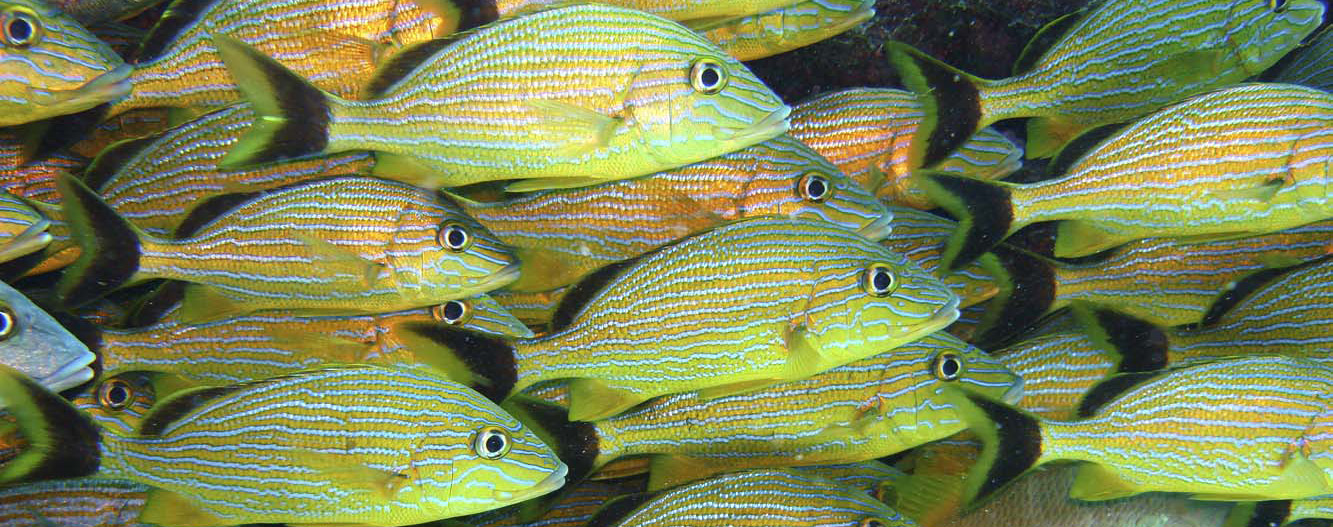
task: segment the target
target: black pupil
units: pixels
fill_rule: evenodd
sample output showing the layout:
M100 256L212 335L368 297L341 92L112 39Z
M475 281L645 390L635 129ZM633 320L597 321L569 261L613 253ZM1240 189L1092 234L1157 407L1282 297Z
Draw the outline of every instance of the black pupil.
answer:
M822 178L817 178L810 178L810 179L807 185L807 194L813 199L817 199L822 198L826 191L826 186Z
M498 435L492 435L485 440L485 449L490 453L498 453L504 448L505 442L503 438Z
M448 301L443 308L445 321L455 321L459 319L463 316L464 308L461 302L455 301Z
M701 73L701 82L704 87L710 88L716 85L720 81L720 76L716 68L711 66L706 66Z
M111 404L118 406L123 404L129 399L129 392L124 386L118 385L114 385L111 389L108 395L108 398Z
M8 31L12 40L19 42L25 42L32 36L32 27L25 19L17 18L10 21Z
M946 357L942 363L941 368L942 374L946 377L954 377L959 373L960 365L957 359L953 357Z
M457 248L461 248L466 242L466 233L461 228L451 227L446 235L446 240L450 247Z
M891 285L891 278L886 270L881 269L877 269L874 274L873 279L873 286L876 291L887 291Z

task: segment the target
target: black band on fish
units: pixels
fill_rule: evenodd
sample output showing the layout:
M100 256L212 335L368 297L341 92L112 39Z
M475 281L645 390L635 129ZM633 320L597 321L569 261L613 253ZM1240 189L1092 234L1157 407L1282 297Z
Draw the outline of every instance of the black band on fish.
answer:
M1051 308L1056 298L1056 274L1052 264L1032 254L998 244L991 252L994 259L983 257L981 262L1000 284L999 301L992 301L974 343L984 349L995 349L1003 342L1036 324Z
M1287 524L1290 517L1292 504L1291 500L1271 500L1253 503L1253 509L1248 520L1244 527L1277 527Z
M972 76L944 64L918 50L902 44L890 45L891 60L898 70L903 83L920 97L925 115L918 129L917 139L924 137L926 141L920 166L927 167L934 165L945 159L972 137L975 132L981 128L982 113L980 93Z
M59 297L63 305L73 307L83 305L126 283L138 270L141 253L139 235L129 223L101 200L93 191L66 174L57 178L57 187L63 195L66 218L71 226L70 230L82 251L77 261L66 270L59 286Z
M1159 370L1168 366L1169 339L1162 328L1138 318L1106 308L1078 305L1075 309L1076 316L1080 319L1090 336L1099 341L1110 351L1118 355L1119 362L1117 372L1147 372Z
M496 403L503 401L512 393L517 380L517 367L514 348L509 342L502 338L430 322L407 322L399 326L406 338L418 337L426 339L426 346L414 346L418 359L444 372L452 379L465 384Z
M569 420L567 410L561 406L524 396L516 396L506 401L502 407L520 420L553 448L558 456L568 467L567 481L573 486L584 479L596 468L594 464L600 452L599 439L595 427L592 423Z
M974 500L981 500L998 490L1033 467L1041 456L1041 432L1037 421L1024 413L979 395L968 393L967 397L992 422L997 441L993 453L994 458L974 496Z
M187 28L192 26L198 17L211 6L224 0L176 0L170 4L162 16L144 39L133 55L132 59L129 63L139 65L160 59L182 31Z
M184 417L207 401L233 393L249 386L246 382L232 385L219 387L209 387L183 391L157 404L144 419L138 430L140 436L160 436L168 425Z
M924 180L932 199L958 219L959 225L950 238L944 256L944 263L949 270L956 270L973 261L1000 243L1008 233L1014 219L1010 191L1006 188L994 183L940 173L925 174Z
M0 380L8 385L4 388L9 412L17 420L19 429L29 443L17 457L0 467L0 483L24 481L38 481L89 476L97 472L101 461L100 430L94 422L64 399L25 375L9 370Z

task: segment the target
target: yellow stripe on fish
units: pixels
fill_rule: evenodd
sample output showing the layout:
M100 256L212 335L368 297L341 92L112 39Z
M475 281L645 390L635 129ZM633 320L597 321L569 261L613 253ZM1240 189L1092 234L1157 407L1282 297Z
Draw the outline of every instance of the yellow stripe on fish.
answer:
M223 166L239 166L351 150L374 150L377 157L375 173L429 187L461 185L492 180L534 178L509 185L509 190L522 191L582 186L654 173L701 161L773 138L786 131L789 108L740 63L691 30L651 14L590 3L557 8L498 22L450 39L431 40L398 53L366 90L367 100L352 101L321 91L263 54L229 37L215 38L219 52L259 116L251 130L223 161Z
M1320 24L1325 7L1319 0L1106 0L1085 14L1072 14L1051 23L1033 41L1055 40L1044 54L1032 44L1015 66L1016 75L1002 80L983 80L941 63L906 45L891 42L889 53L905 84L923 97L926 116L922 124L922 140L914 143L912 157L926 167L940 161L980 128L1003 119L1028 117L1026 150L1029 158L1051 157L1072 139L1098 126L1131 121L1181 99L1257 76L1296 46Z
M95 426L66 402L13 371L0 368L0 394L14 407L23 433L44 439L0 471L0 480L8 482L34 477L58 463L66 474L95 471L102 477L125 479L151 486L140 521L170 525L222 526L249 523L407 525L488 510L544 494L562 485L566 468L539 439L510 416L470 389L421 370L363 366L344 366L311 370L251 383L180 391L157 405L132 435L120 435L109 429L100 437L59 435L48 439L45 430L54 423L84 431Z
M514 247L524 273L506 290L520 292L545 291L568 285L601 267L638 256L673 241L742 218L773 215L828 221L863 233L867 239L878 240L888 235L887 223L891 220L884 206L813 151L788 136L780 137L702 162L644 177L592 186L535 193L502 202L482 203L456 197L461 208L504 242Z
M1290 84L1245 84L1201 95L1155 113L1108 135L1090 134L1091 147L1085 154L1065 153L1053 163L1060 177L1035 183L1013 184L983 181L945 174L930 174L924 181L933 199L962 220L946 254L946 265L953 267L968 262L1021 227L1038 222L1059 220L1054 249L1055 257L1081 257L1147 237L1170 237L1201 241L1237 238L1273 232L1325 219L1333 214L1325 182L1333 171L1333 94Z
M835 36L851 29L875 16L874 0L806 0L770 11L732 19L723 19L713 22L690 26L730 55L741 61L756 60L803 47Z
M427 306L483 293L515 280L516 264L503 245L470 218L442 202L430 191L391 181L362 177L345 177L314 180L261 193L220 214L195 214L177 232L175 240L148 236L114 212L87 188L67 177L59 180L73 232L84 252L59 283L59 294L68 305L81 305L113 288L157 278L189 281L178 319L195 323L266 310L287 310L306 315L348 315L385 312Z
M924 112L914 93L900 90L873 88L855 88L820 96L796 106L791 113L791 134L827 158L865 188L889 203L923 209L936 207L917 183L912 171L921 167L909 163L909 152ZM1023 151L1002 135L990 129L983 129L933 169L987 179L1003 178L1019 168Z
M420 346L440 350L439 365L461 380L480 383L481 390L497 401L544 380L571 379L570 419L589 420L614 415L658 395L705 389L705 397L716 397L801 378L916 340L955 320L958 298L935 278L908 261L855 233L825 222L779 218L757 218L735 222L677 242L631 262L604 268L578 284L557 309L554 331L548 336L512 342L423 327Z

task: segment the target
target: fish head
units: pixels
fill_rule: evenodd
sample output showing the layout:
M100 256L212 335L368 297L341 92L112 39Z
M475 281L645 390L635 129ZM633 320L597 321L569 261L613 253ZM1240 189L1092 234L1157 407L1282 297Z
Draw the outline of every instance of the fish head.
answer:
M1295 47L1321 24L1325 6L1320 0L1235 0L1224 30L1226 42L1237 54L1241 67L1252 75L1258 75Z
M61 324L17 290L0 283L0 363L11 367L31 377L52 391L60 391L77 386L91 379L94 373L89 366L96 358L93 353Z
M460 412L454 427L465 426L468 435L461 437L452 433L433 438L439 444L425 446L450 452L451 461L446 465L438 465L438 470L448 472L432 476L422 475L422 481L448 482L448 499L443 502L450 515L461 515L487 511L547 494L563 486L568 468L536 434L493 403L477 395L467 412Z
M136 371L103 377L100 381L80 389L71 399L72 404L96 421L99 426L112 429L124 434L131 434L138 426L158 399L157 392L152 382L152 373Z
M830 222L851 230L860 232L869 239L878 239L888 233L887 224L892 218L885 205L820 155L790 136L784 135L739 151L732 155L745 157L749 166L744 167L748 179L738 197L741 216L774 215Z
M0 126L14 125L85 110L128 94L130 89L128 78L132 69L106 44L86 30L72 18L55 8L35 0L8 0L0 4L0 43L3 47L3 57L0 61L0 110Z
M430 307L430 315L435 321L469 330L476 331L513 338L531 338L535 333L489 295L479 295L473 297L448 301Z
M423 269L423 280L439 283L446 283L456 290L459 298L485 293L507 285L518 279L518 261L511 248L505 244L478 222L456 208L445 208L443 214L432 217L433 238L424 242L428 245L422 249L421 256L408 255L404 258L424 258L423 262L403 262L391 265L397 269Z
M739 150L783 134L789 127L788 116L791 110L779 97L741 63L692 31L672 23L672 29L661 32L663 49L672 51L652 55L645 59L630 81L623 98L624 111L638 135L643 151L664 167L678 167Z

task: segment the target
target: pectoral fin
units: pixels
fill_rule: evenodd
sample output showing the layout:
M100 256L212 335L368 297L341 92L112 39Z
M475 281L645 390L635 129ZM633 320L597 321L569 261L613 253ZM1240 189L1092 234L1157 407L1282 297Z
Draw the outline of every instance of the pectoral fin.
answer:
M1102 501L1122 498L1145 492L1136 484L1126 480L1116 473L1102 465L1094 463L1085 463L1079 467L1074 481L1069 492L1069 497L1074 499L1088 501Z
M154 488L148 492L139 521L144 523L185 527L210 527L232 525L238 522L234 520L228 520L202 509L199 504L190 499L173 492L158 488Z
M1118 246L1130 241L1123 235L1092 221L1078 220L1063 220L1058 225L1054 251L1054 255L1061 258L1085 256Z
M788 379L802 379L818 373L827 368L819 351L820 347L817 336L810 332L806 325L798 325L788 330L785 336L785 343L788 354L787 360L788 368Z
M654 491L709 477L724 470L715 463L711 463L705 460L684 456L661 455L653 457L650 463L650 473L648 481L648 491Z
M296 233L291 236L303 243L309 248L311 257L320 262L320 266L324 269L342 274L348 274L359 277L363 285L368 288L374 287L380 274L386 268L384 264L367 259L352 250L338 246L328 241L306 233Z
M619 414L647 400L643 395L617 387L613 387L598 379L580 378L568 382L569 396L569 421L593 421Z
M540 127L566 133L569 138L566 155L572 155L606 145L622 119L606 115L599 112L564 102L549 100L535 100L528 103L534 113L544 119Z
M1267 203L1271 202L1276 193L1285 185L1287 179L1281 178L1273 178L1255 186L1214 192L1213 195L1218 198L1226 201L1239 200L1244 200L1257 201Z

